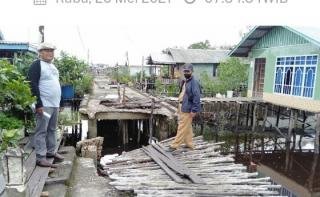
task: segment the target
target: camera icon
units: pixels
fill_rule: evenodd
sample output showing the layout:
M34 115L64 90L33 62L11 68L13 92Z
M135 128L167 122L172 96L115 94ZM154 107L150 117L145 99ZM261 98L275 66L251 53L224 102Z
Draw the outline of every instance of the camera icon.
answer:
M35 5L46 5L47 4L47 0L34 0L33 3Z

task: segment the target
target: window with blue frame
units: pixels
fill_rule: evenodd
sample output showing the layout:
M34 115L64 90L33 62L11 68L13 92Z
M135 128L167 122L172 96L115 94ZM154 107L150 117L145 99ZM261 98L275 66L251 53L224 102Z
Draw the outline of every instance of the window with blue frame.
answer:
M316 69L318 62L318 55L308 55L306 56L300 56L282 57L278 57L276 63L275 71L274 92L276 93L297 96L312 98L314 93L315 79L316 73Z

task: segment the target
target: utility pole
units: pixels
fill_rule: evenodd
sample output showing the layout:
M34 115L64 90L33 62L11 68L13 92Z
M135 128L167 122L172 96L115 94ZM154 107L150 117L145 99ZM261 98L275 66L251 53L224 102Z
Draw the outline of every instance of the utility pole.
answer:
M89 66L90 58L90 51L91 50L87 49L87 62Z
M127 52L126 50L126 58L127 66L129 66L130 65L129 60L128 50Z
M143 69L144 63L144 56L142 56L142 60L141 69L140 80L140 84L144 83L143 82L143 75L144 67Z
M39 30L38 28L40 34L39 41L39 43L43 43L45 38L44 37L44 26L43 25L39 26Z

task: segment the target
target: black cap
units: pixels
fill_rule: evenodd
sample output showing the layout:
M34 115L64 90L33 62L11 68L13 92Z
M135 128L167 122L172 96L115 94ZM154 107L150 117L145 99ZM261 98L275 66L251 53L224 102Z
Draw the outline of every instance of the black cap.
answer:
M184 72L186 70L193 71L193 65L191 64L184 64L183 69Z

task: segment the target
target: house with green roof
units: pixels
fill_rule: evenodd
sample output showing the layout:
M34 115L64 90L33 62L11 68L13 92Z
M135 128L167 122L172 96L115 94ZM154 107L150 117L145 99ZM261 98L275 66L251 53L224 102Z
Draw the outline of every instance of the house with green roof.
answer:
M314 28L306 28L282 26L256 26L251 30L229 54L229 56L242 57L247 59L250 63L248 86L248 97L260 97L265 101L276 105L313 112L320 113L320 69L318 68L320 51L320 29Z

